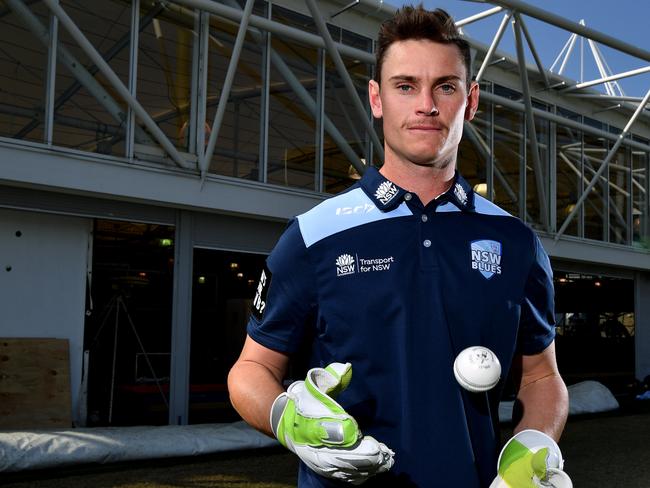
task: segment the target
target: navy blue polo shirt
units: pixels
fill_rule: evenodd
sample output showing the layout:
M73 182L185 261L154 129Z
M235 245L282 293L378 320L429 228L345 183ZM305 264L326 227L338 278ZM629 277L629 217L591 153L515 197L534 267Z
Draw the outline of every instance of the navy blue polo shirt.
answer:
M554 310L552 276L549 260L533 230L479 195L457 174L451 189L424 207L418 198L385 178L371 167L356 185L292 220L267 261L267 268L258 289L247 334L263 346L289 354L308 347L312 366L325 366L332 362L350 362L354 368L350 386L337 399L358 422L362 432L373 436L395 451L395 464L390 472L371 479L365 486L446 487L476 488L489 485L496 474L498 400L515 353L534 354L543 351L554 339ZM463 348L481 344L495 352L503 367L502 382L487 395L465 392L452 375L454 358ZM299 475L299 487L346 486L321 478L302 464Z

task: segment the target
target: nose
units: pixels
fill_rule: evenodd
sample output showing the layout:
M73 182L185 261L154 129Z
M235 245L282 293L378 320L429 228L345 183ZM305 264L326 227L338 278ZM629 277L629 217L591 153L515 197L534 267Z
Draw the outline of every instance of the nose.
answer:
M434 116L439 114L436 104L435 97L429 92L424 90L418 100L418 109L417 111L418 115L430 116Z

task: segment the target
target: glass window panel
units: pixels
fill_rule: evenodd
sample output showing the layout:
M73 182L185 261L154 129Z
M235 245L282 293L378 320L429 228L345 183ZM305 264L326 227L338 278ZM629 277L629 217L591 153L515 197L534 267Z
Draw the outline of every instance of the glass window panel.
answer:
M524 143L523 136L524 118L523 114L504 107L497 103L494 108L494 202L512 215L520 216L519 208L520 192L520 172L522 160L524 156ZM519 100L521 97L517 92L495 85L495 94L509 98Z
M125 151L124 136L127 105L98 70L90 59L67 32L65 28L59 25L59 47L67 50L77 59L82 77L94 78L95 84L80 83L79 76L70 71L68 67L59 60L57 64L55 115L53 138L54 144L97 153L123 156ZM88 4L72 0L65 0L60 3L94 47L106 60L111 68L125 85L128 84L129 62L131 6L127 3L110 1Z
M284 78L272 62L271 69L268 132L268 165L267 182L276 184L315 190L316 138L316 123L314 117L286 82ZM301 45L276 37L272 37L272 48L281 56L295 77L305 88L311 97L316 100L316 84L318 51L314 48Z
M629 227L629 219L628 215L630 200L630 171L631 163L629 159L629 150L622 145L610 162L608 167L609 175L607 182L609 194L609 222L610 232L609 241L619 244L630 244L628 231Z
M265 256L259 254L203 249L194 249L193 265L192 314L190 364L189 419L190 424L237 421L241 419L230 404L227 386L227 377L241 350L246 337L246 328L254 295L264 264Z
M556 170L557 174L556 181L556 229L560 228L569 214L574 210L577 201L582 192L583 184L582 145L582 132L566 126L556 125ZM566 235L581 236L582 209L580 210L572 220L564 232ZM577 113L572 119L579 119Z
M318 31L314 21L310 16L306 16L301 14L274 4L272 7L272 16L273 20L287 26L291 27L314 34L318 34ZM337 40L338 36L333 27L328 25L331 34L335 41Z
M471 125L465 127L463 137L459 146L457 163L457 167L460 173L473 187L475 191L484 197L488 198L487 179L487 165L490 158L490 131L489 129L491 105L487 102L480 100L479 106Z
M186 151L189 146L189 129L193 44L196 37L193 31L194 19L192 14L181 14L165 10L148 26L140 32L139 43L137 96L140 103L176 147ZM156 145L151 139L147 142L145 135L136 131L136 143Z
M367 132L363 123L348 94L347 90L332 61L328 55L326 65L325 115L333 124L360 159L364 159L368 140ZM358 174L352 166L350 161L329 134L325 131L324 142L324 173L323 177L324 191L330 193L336 193L345 189L358 179ZM367 107L367 88L371 73L371 68L367 65L356 60L344 57L343 61L352 79L358 94L363 104Z
M648 204L648 180L649 160L648 153L634 149L632 149L632 225L633 245L645 248L650 250L650 226L648 214L649 209Z
M26 27L23 19L8 8L1 17L2 27L0 31L0 136L42 142L44 137L43 129L44 101L48 51L44 44ZM30 5L29 10L49 32L49 10L41 2Z
M597 240L607 240L605 221L607 213L607 203L605 199L607 194L607 190L605 178L601 178L592 189L584 203L584 237ZM585 133L584 138L583 159L585 180L583 186L583 191L589 183L590 183L607 153L608 149L608 143L604 138L595 136Z
M214 173L254 180L259 180L260 117L261 107L263 57L261 43L255 41L256 38L249 33L246 38L237 67L230 94L219 132L209 170ZM225 22L213 16L211 19L208 68L208 89L205 136L206 145L210 135L210 128L214 120L238 30L236 24ZM286 83L272 89L287 91Z
M546 205L546 218L548 219L548 207L550 184L550 180L548 176L550 124L548 120L537 117L534 117L535 128L541 175L538 176L535 161L530 142L530 135L527 135L526 146L526 220L533 227L539 229L546 229L542 219L542 205ZM534 108L547 110L546 106L539 104L534 104ZM538 178L543 188L542 192L538 191Z

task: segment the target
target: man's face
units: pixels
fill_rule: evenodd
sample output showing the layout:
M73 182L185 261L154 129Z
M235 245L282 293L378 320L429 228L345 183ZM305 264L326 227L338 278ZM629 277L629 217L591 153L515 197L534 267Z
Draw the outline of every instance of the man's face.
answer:
M388 49L384 58L381 76L381 88L374 80L370 81L369 90L370 102L374 117L383 119L383 125L387 161L393 158L419 165L443 168L455 161L458 144L461 139L464 120L472 120L478 105L478 85L473 82L468 95L466 81L467 73L458 48L455 44L442 44L427 40L407 40L393 43Z

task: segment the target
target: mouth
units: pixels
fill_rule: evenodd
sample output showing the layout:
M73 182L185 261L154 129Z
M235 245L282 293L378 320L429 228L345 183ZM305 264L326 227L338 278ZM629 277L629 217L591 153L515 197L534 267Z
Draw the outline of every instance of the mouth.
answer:
M407 130L412 131L417 131L430 132L441 131L442 129L441 127L433 126L419 125L417 126L413 126L407 127Z

